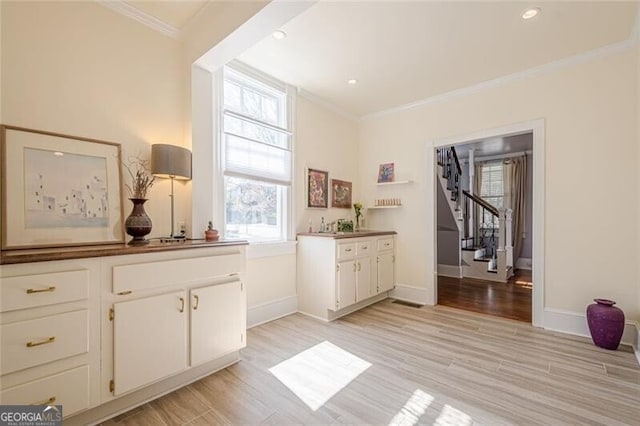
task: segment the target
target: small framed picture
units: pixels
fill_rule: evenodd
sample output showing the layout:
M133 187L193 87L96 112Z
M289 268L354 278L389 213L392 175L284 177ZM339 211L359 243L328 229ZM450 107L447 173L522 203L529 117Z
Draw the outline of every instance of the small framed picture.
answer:
M328 172L309 168L307 171L307 208L328 208Z
M394 163L387 163L383 164L380 164L379 168L378 177L378 183L393 182L394 180Z
M352 184L353 183L335 179L331 179L332 193L332 207L341 208L351 208L352 204Z

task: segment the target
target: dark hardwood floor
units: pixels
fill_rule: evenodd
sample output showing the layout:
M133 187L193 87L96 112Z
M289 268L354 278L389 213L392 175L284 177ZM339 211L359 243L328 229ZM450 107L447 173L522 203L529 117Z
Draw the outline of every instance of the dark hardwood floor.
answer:
M507 283L503 283L467 278L455 278L438 276L438 304L480 313L527 322L531 322L532 286L531 271L523 270L516 270L514 275Z

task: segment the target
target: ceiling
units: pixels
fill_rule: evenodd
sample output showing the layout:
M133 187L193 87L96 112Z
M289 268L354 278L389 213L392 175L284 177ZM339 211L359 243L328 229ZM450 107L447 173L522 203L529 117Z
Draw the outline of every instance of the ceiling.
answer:
M269 36L242 54L238 59L281 80L296 86L349 115L360 117L450 92L629 39L638 15L639 2L543 1L536 3L512 1L487 2L431 1L328 1L321 0L282 27L288 37L279 41ZM123 0L126 4L175 28L177 33L208 4L225 0ZM520 16L529 5L538 5L542 12L533 19L525 21ZM347 85L348 79L358 79L357 85Z
M541 14L526 22L520 16L530 3L518 2L343 2L321 1L282 27L288 36L283 41L267 37L240 56L240 60L277 78L300 88L352 115L362 116L466 87L628 39L632 31L638 10L638 2L540 2ZM358 79L358 84L352 86L347 84L347 79Z
M475 158L517 153L533 150L533 133L528 133L505 137L498 137L486 139L467 144L455 145L457 155L461 159L468 159L470 150L473 149Z

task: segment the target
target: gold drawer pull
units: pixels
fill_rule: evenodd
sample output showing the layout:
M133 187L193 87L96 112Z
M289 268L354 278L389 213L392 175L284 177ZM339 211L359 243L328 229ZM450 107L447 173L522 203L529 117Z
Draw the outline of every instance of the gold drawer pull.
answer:
M33 347L50 343L52 343L56 340L55 336L52 336L47 339L39 342L27 342L26 345L28 347Z
M180 309L179 307L179 312L184 312L185 302L184 298L180 297L179 300L181 304Z
M347 253L352 251L352 249L349 248L349 249L344 250L347 252Z
M52 396L46 400L38 402L31 404L32 405L49 405L53 404L56 400L56 396Z
M49 286L48 288L35 290L30 288L26 290L27 294L41 293L46 292L51 292L55 291L56 287L54 286Z

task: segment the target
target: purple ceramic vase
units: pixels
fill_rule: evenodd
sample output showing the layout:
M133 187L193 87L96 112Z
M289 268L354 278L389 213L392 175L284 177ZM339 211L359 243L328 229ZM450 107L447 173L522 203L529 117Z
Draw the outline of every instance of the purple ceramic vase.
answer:
M618 348L624 330L625 320L624 314L622 310L613 306L617 302L607 299L594 299L595 303L588 306L586 311L588 324L592 339L595 345L606 349L615 350Z

